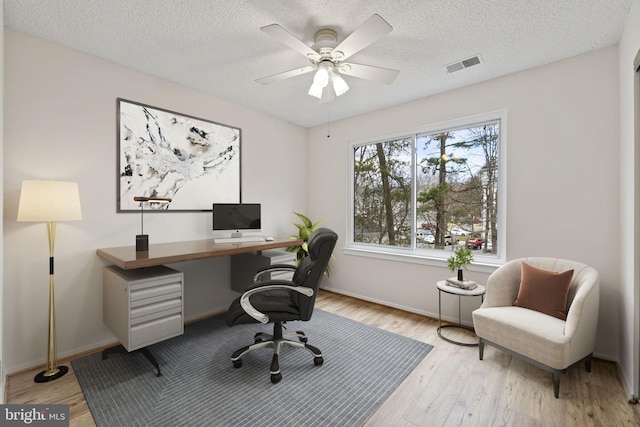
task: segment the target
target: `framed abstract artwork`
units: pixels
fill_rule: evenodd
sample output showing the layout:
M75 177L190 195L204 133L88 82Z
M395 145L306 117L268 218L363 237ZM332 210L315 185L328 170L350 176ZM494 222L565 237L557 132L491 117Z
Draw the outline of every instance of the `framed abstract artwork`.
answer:
M241 129L234 127L123 99L117 98L118 179L117 190L117 212L140 211L139 202L134 201L134 197L148 197L171 198L171 203L149 203L144 210L179 211L211 211L213 203L239 203L241 199Z

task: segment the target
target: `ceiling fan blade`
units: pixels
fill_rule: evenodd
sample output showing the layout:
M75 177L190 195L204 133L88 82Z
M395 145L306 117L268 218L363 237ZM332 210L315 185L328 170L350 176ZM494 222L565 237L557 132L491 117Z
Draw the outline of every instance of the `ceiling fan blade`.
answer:
M303 42L294 36L278 24L272 24L260 28L260 30L271 36L282 43L300 53L309 59L320 60L320 55L312 49Z
M380 67L351 63L342 63L337 67L340 73L346 75L360 78L386 84L391 84L395 79L399 73L399 70L389 69Z
M363 24L337 46L335 48L332 53L333 59L339 61L346 59L379 39L385 35L392 31L393 27L389 24L378 14L374 14Z
M269 84L300 75L308 73L314 70L316 67L310 65L304 67L288 71L265 77L256 80L256 82L265 85Z

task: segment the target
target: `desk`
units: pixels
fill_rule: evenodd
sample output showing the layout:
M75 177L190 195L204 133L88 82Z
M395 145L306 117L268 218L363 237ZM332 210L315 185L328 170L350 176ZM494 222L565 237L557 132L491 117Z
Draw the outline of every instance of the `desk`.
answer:
M448 342L459 345L466 346L478 346L478 343L464 343L453 340L442 335L441 330L445 328L458 328L468 330L474 332L473 328L462 325L461 321L460 304L460 300L462 296L480 296L484 301L484 295L486 290L484 286L479 285L472 290L467 290L447 285L447 281L443 280L437 282L437 286L439 293L439 325L437 331L438 336ZM452 324L442 325L441 310L441 296L442 292L458 296L458 309L459 315L458 324Z
M272 241L236 243L214 243L213 239L164 243L149 245L149 251L136 252L135 245L120 247L97 249L96 254L101 258L125 270L156 266L173 263L255 252L272 249L301 245L303 241L299 239L281 238L276 238Z
M184 321L183 304L183 274L162 265L225 256L253 253L260 253L267 250L299 245L304 242L299 239L277 238L272 241L235 243L214 243L213 239L165 243L149 245L149 251L136 252L135 246L131 246L97 249L97 256L119 268L105 265L103 276L103 320L122 344L104 350L102 354L103 359L114 353L140 351L157 370L157 376L162 376L160 366L148 349L148 345L182 334Z

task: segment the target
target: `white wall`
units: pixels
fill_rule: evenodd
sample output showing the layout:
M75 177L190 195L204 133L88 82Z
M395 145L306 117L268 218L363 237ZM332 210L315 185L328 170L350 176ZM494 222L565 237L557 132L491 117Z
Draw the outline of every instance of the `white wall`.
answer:
M299 160L306 158L306 130L286 122L136 71L10 30L5 30L5 56L4 203L4 319L4 367L10 372L44 362L46 349L48 262L46 228L44 224L15 222L22 179L53 179L79 182L83 221L58 224L55 252L58 355L65 356L115 340L102 321L102 261L94 255L96 248L133 245L139 225L139 214L116 214L116 98L120 97L242 128L242 168L243 200L263 203L263 229L265 234L286 236L295 232L293 211L306 211L306 164ZM185 292L186 316L192 318L207 313L224 310L236 294L229 290L229 258L197 263L184 263L176 266L185 271ZM149 233L151 243L208 238L212 237L210 213L156 213L145 215L145 231Z
M5 403L5 372L3 362L4 357L3 340L3 296L4 292L3 287L3 228L0 223L0 404ZM4 33L0 31L0 157L4 157L3 152L3 124L4 88L3 79L4 71ZM3 188L3 166L0 162L0 188ZM0 16L0 23L4 28L4 12ZM4 1L0 0L0 10L4 11ZM3 200L0 198L0 211L3 211Z
M640 115L640 111L634 110L634 91L636 97L640 97L640 88L634 88L634 77L633 62L640 48L640 2L635 1L632 5L619 46L620 100L620 193L629 197L621 197L620 223L624 225L623 238L620 239L621 263L620 302L620 367L624 384L629 394L640 395L640 322L639 318L640 304L640 267L639 263L640 243L640 216L638 215L640 206L640 189L637 184L640 174L640 153L638 149L640 129L634 129L634 116Z
M601 308L596 351L598 355L613 359L618 359L619 251L618 140L618 81L617 46L559 62L331 124L331 138L326 138L326 126L320 126L309 131L309 210L311 217L325 219L325 224L337 230L344 246L349 183L347 142L507 108L507 259L529 256L547 256L574 259L596 267L601 277ZM406 263L349 255L338 249L332 262L332 274L324 284L326 288L376 301L381 301L416 312L438 315L438 298L435 282L450 275L445 262L435 266L415 263ZM455 298L443 299L444 315L450 318L457 318L457 302ZM477 267L467 275L473 280L484 282L488 274ZM465 301L463 319L470 321L470 310L479 303Z

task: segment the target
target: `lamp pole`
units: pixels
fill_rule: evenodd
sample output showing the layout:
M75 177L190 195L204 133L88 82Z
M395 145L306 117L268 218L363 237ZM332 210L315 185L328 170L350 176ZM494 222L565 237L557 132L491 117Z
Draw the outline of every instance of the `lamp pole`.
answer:
M54 250L56 227L56 221L48 221L47 224L49 248L49 296L48 319L47 360L45 370L37 374L34 381L38 383L47 382L58 378L68 373L68 366L57 366L56 332L54 282Z

